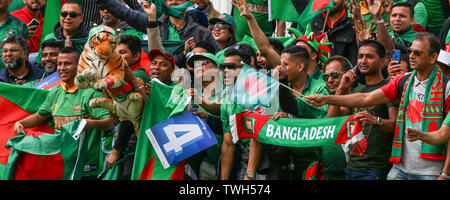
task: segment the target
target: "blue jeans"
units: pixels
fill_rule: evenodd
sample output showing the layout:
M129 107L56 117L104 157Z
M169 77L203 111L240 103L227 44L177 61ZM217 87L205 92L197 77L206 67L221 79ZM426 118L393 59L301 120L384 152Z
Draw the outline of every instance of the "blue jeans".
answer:
M435 180L440 176L434 175L416 175L408 174L402 171L395 167L392 167L392 168L389 173L387 179L390 180Z
M369 169L357 170L351 170L347 168L346 167L345 172L346 180L385 180L385 177L382 172L381 172L374 170Z

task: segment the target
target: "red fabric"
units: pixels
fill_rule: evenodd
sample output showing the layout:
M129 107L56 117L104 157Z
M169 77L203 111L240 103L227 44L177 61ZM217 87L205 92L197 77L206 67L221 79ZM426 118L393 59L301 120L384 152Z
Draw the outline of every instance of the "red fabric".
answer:
M147 164L145 167L142 171L140 175L139 180L151 180L151 179L153 172L155 161L155 155Z
M422 32L427 30L423 27L417 24L413 24L412 26L414 31L418 32Z
M398 88L397 90L400 81L404 76L406 74L402 74L404 75L399 76L392 80L391 80L385 85L380 88L384 93L387 98L388 98L390 102L393 102L400 98L400 96L398 96L402 94L398 94Z
M30 53L38 52L39 50L40 42L42 33L42 29L44 20L42 13L40 13L38 19L37 19L40 23L34 35L27 42L27 44L29 48ZM29 24L33 18L28 10L26 6L21 9L11 12L10 14L16 17L22 21L26 24Z
M14 180L59 180L63 177L64 171L64 161L62 156L60 153L53 155L37 155L26 153L22 153L19 157L16 163L15 176Z

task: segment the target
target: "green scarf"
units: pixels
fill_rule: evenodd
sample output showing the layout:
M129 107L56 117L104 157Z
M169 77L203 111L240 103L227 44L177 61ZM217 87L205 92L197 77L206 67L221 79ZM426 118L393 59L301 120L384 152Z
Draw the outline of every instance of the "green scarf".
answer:
M414 40L414 38L417 33L413 28L411 25L408 29L398 35L392 30L391 29L390 34L393 38L394 42L396 42L406 46L408 46L404 44L407 43L412 43Z
M434 69L429 77L429 81L427 85L423 104L422 121L422 130L426 132L431 132L439 129L445 117L444 102L443 79L443 75L440 69L435 65ZM411 86L417 71L414 70L411 75L405 83L403 90L398 113L394 137L391 157L389 161L392 162L400 162L402 153L402 146L405 127L405 118L409 100L409 94L412 90ZM420 159L426 159L445 160L446 154L446 145L432 145L422 142L420 154Z

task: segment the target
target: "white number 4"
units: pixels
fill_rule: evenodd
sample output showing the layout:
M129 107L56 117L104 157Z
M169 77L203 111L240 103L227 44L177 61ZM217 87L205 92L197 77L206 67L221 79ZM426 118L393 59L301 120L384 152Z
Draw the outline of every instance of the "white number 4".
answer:
M193 141L202 136L202 132L199 126L195 124L172 124L163 128L169 140L170 141L163 145L164 148L166 152L175 151L176 153L182 150L182 145L183 145L192 141ZM186 133L179 137L175 136L175 132L186 132Z

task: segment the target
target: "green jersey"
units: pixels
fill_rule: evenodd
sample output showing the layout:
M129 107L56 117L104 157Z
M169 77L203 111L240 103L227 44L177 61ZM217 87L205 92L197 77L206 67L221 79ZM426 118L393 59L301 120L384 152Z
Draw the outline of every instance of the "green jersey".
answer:
M443 8L442 9L443 6L440 0L422 0L421 2L425 5L427 13L427 24L430 29L434 32L438 32L440 31L444 21L445 21L445 14Z
M109 112L102 108L91 108L89 105L89 100L98 97L103 97L103 93L95 90L91 88L87 89L81 89L73 88L66 91L63 83L53 88L42 105L38 112L39 115L47 117L53 117L55 124L55 134L59 134L62 125L63 125L80 118L100 120L109 117ZM83 176L90 176L97 175L102 171L105 155L102 150L102 138L108 134L106 132L95 129L87 130L86 139L88 152L87 159L84 165L84 171Z

